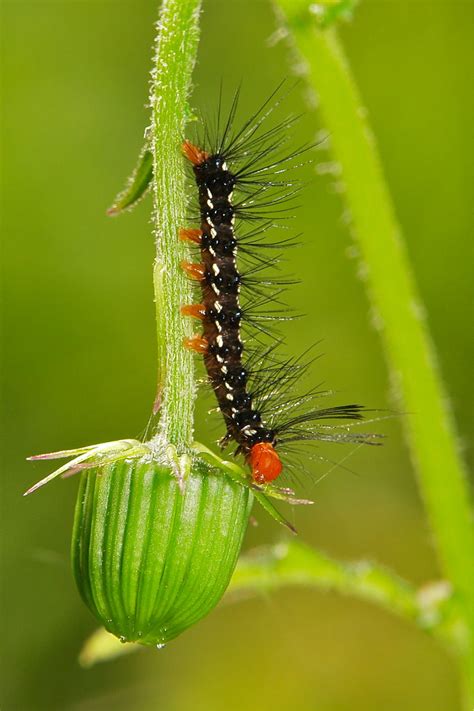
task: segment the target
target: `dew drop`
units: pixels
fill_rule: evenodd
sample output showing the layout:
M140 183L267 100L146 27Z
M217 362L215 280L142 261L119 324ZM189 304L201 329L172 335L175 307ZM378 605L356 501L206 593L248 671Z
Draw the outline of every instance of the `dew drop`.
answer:
M126 644L127 640L125 636L120 636L119 638L120 642L124 644L125 642Z
M156 645L156 647L158 650L162 649L166 646L165 643L160 643Z

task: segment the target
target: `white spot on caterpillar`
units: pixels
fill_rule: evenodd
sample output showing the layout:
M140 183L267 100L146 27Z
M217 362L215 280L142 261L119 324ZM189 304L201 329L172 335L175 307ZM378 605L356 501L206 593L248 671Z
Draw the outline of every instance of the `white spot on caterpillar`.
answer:
M225 374L227 374L228 371L227 366L223 365L221 367L221 372Z
M219 313L221 312L223 307L222 306L218 301L215 301L214 304L214 309Z
M227 163L225 161L222 165L222 167L223 171L227 171L228 169Z
M208 217L207 215L206 220L206 221L210 226L212 229L214 226L212 220L209 215Z
M212 266L213 271L215 275L218 275L220 272L220 270L217 264L214 263Z
M216 341L219 347L222 347L224 345L224 341L222 336L220 335L218 335L216 339Z
M232 385L228 384L230 383L225 382L224 384L227 389L231 391L233 389Z
M212 209L214 208L213 203L209 198L207 201L208 208Z
M211 284L212 288L216 294L217 295L219 296L220 295L220 291L217 286L213 283Z
M209 198L212 199L213 196L212 193L208 187L207 189L207 193Z
M211 232L211 236L215 238L217 236L217 232L215 228L213 226L210 231Z
M234 396L230 393L227 393L226 395L226 399L230 401L233 401L234 400ZM233 408L232 408L233 410L235 409Z
M211 247L209 245L208 250L213 257L217 256L216 255L216 254L215 250Z
M219 363L223 363L224 362L224 358L222 356L218 355L216 355L216 358Z

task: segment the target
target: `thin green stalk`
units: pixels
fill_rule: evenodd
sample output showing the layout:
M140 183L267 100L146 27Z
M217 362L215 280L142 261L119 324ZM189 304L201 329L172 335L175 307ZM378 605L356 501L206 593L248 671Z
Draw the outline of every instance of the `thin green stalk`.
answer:
M408 412L403 421L444 575L450 580L458 596L470 637L466 654L466 676L474 700L474 535L467 482L455 435L455 430L408 258L401 237L375 145L356 86L335 30L319 28L308 10L308 1L280 0L279 5L286 13L286 20L297 49L306 62L308 80L318 97L322 115L329 133L333 154L342 169L346 200L351 212L354 230L366 271L369 296L377 315L394 388L402 409Z
M445 586L433 583L433 595L421 595L415 587L388 569L369 561L343 562L335 560L297 540L291 540L274 545L258 548L240 558L227 592L227 599L232 601L248 594L253 595L292 586L310 588L322 591L333 591L372 603L426 631L433 632L441 637L450 635L450 600Z
M456 618L448 586L438 581L420 591L387 569L367 561L359 561L350 563L335 561L295 540L285 542L252 550L240 558L224 599L228 603L234 603L243 598L251 597L289 587L300 587L317 590L322 592L331 591L354 597L377 606L452 645L456 644ZM78 657L82 666L89 667L99 662L107 661L139 649L141 645L121 643L102 628L94 632L85 642Z
M189 111L187 102L198 44L201 0L163 0L158 24L151 94L152 120L150 131L153 165L154 222L156 242L156 259L154 269L154 280L159 367L157 403L160 409L158 428L151 441L155 448L172 443L180 452L192 442L195 383L192 357L183 347L183 338L190 334L190 327L180 315L180 306L191 301L191 288L180 267L180 261L187 256L185 247L178 239L178 229L185 224L186 200L182 158L180 150Z

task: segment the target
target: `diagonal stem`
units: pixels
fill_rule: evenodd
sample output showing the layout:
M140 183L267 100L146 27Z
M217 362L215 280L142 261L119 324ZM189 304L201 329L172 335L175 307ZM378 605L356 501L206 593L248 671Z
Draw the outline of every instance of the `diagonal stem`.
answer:
M342 169L346 200L351 212L355 236L366 268L368 290L371 302L379 318L381 335L395 392L401 407L410 413L404 419L406 433L443 572L455 588L470 637L466 644L465 667L468 688L474 698L474 534L466 474L459 451L454 426L413 275L401 236L375 144L350 69L335 31L318 29L308 10L308 3L300 0L280 0L277 4L285 10L287 23L298 52L306 60L308 81L317 93L322 114L330 134L333 153Z

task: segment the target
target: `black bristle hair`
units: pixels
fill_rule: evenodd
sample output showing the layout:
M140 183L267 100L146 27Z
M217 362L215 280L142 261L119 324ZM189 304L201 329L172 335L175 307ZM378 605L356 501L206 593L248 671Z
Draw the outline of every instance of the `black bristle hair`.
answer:
M204 335L209 347L204 357L209 380L214 390L227 430L221 441L223 446L234 440L237 445L236 453L242 453L248 459L255 443L266 442L277 448L292 447L295 442L326 441L360 444L379 444L377 435L348 432L348 425L323 424L332 421L361 421L364 416L365 408L358 404L318 407L316 400L329 393L318 388L299 394L299 384L314 360L307 352L298 357L283 358L274 352L283 340L273 324L293 317L279 297L295 280L277 274L282 250L297 245L300 236L269 240L266 235L288 217L288 211L302 188L301 180L285 180L285 172L296 166L296 160L311 148L310 144L285 152L289 130L300 117L293 115L265 129L264 124L283 100L283 81L238 129L234 128L239 103L240 89L236 91L224 121L221 89L215 122L205 122L204 132L197 140L200 159L194 161L194 177L198 188L201 229L201 255L204 268L204 276L201 287L204 310ZM252 228L241 232L240 224L250 221ZM268 256L258 250L276 250L274 256ZM241 273L239 264L241 259L248 267ZM272 270L270 277L260 275L264 270ZM252 340L246 341L247 329L251 330ZM247 295L241 305L241 287ZM234 190L240 191L240 197L234 198Z

